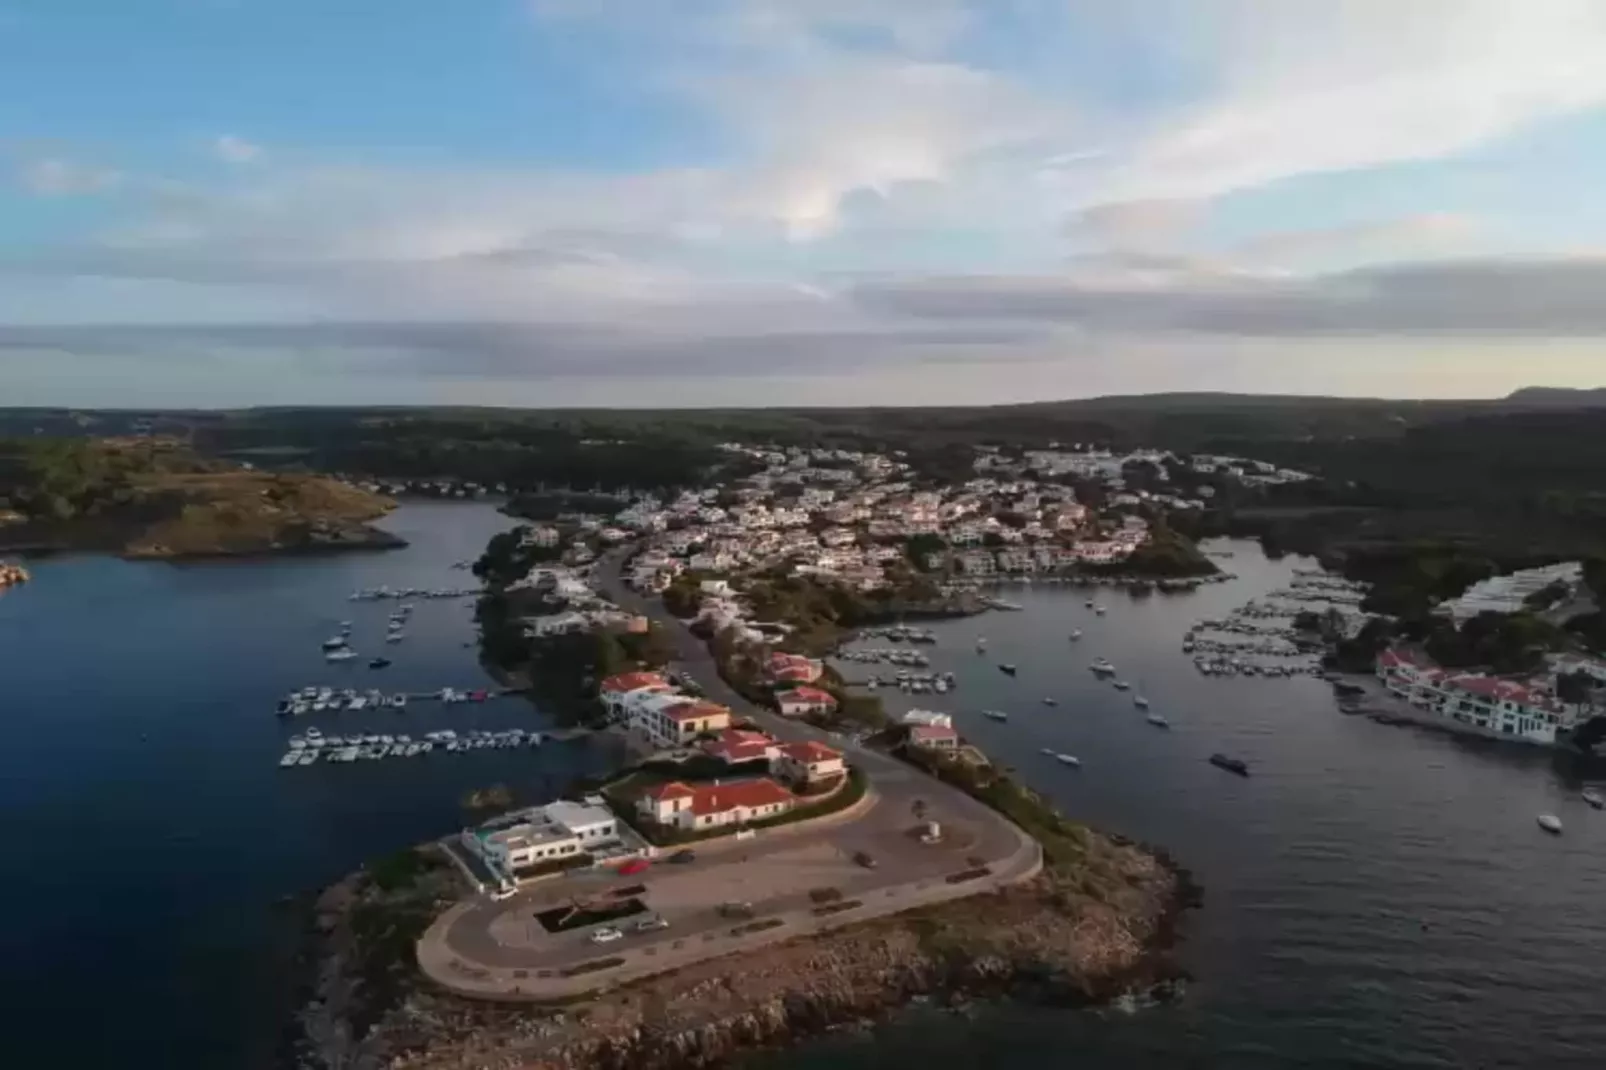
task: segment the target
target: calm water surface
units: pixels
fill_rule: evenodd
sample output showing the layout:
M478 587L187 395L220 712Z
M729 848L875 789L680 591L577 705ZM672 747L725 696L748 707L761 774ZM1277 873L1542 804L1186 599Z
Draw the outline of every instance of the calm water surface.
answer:
M942 624L933 662L961 678L958 693L913 700L953 711L967 734L1079 818L1170 847L1207 888L1185 950L1198 979L1182 1004L1125 1015L994 1008L967 1018L920 1010L869 1037L845 1037L755 1062L773 1070L919 1065L922 1060L1029 1068L1049 1060L1101 1067L1600 1067L1606 1061L1606 818L1576 801L1579 771L1558 758L1341 717L1320 681L1200 678L1177 648L1187 625L1284 583L1296 561L1271 563L1242 543L1231 565L1243 578L1188 597L1101 595L1111 612L1096 618L1071 589L1022 590L1026 611ZM281 963L291 936L273 904L283 895L328 881L368 857L454 828L460 793L501 779L538 796L599 761L579 746L286 770L275 767L288 728L271 716L273 698L294 685L351 678L409 690L478 684L468 604L421 602L392 669L326 666L317 645L339 619L354 619L359 650L377 649L388 606L345 602L354 586L460 583L450 563L472 557L505 521L486 506L413 505L391 521L414 545L391 554L178 567L79 557L40 563L34 584L0 598L0 705L8 715L0 759L0 814L5 840L1 941L5 1052L25 1065L229 1068L264 1066L287 998ZM541 715L513 703L320 718L324 730L536 726ZM1086 666L1106 655L1176 726L1162 733ZM1255 775L1244 781L1205 764L1217 749L1248 759ZM1567 834L1546 838L1533 824L1540 811L1559 813ZM1038 753L1044 747L1078 753L1085 765L1073 772ZM1003 725L978 716L992 706L1012 712ZM1000 660L1020 666L1013 680L995 669ZM976 635L989 637L989 655L974 654Z
M958 674L958 693L898 698L889 704L947 709L968 736L1080 819L1170 848L1205 886L1205 909L1192 916L1185 958L1199 978L1179 1005L1129 1014L990 1009L966 1019L925 1011L874 1034L762 1061L775 1070L921 1064L1036 1066L1046 1057L1096 1067L1602 1067L1606 1057L1606 821L1577 798L1582 768L1542 752L1469 742L1338 714L1329 687L1316 679L1219 678L1198 676L1179 644L1191 621L1223 615L1256 594L1284 585L1299 560L1268 562L1253 544L1233 543L1238 580L1188 596L1098 594L1110 611L1104 618L1085 608L1087 594L1059 587L1009 592L1026 610L939 625L932 666ZM1086 666L1104 655L1174 724L1169 733L1148 725L1129 697L1094 677ZM1247 759L1254 776L1242 780L1206 764L1215 750ZM1567 833L1555 839L1537 829L1534 816L1547 810L1563 817ZM1073 771L1038 753L1042 747L1078 754L1084 767ZM1006 724L979 717L984 707L1010 711ZM1018 664L1016 679L997 671L998 661ZM973 652L976 636L990 641L986 657Z
M3 833L0 944L0 1049L4 1066L129 1066L218 1070L269 1065L276 1022L292 997L283 969L294 936L280 897L328 882L371 856L442 834L463 822L457 803L464 790L501 781L538 796L595 764L584 745L432 756L349 765L278 769L284 737L312 722L326 731L422 732L441 727L539 727L543 718L520 699L451 708L416 702L404 712L319 714L292 725L273 717L274 701L289 688L315 683L414 691L488 684L474 657L471 602L418 600L405 643L383 644L389 603L350 603L348 592L366 586L464 586L473 580L451 564L476 557L491 534L511 523L486 504L408 504L385 523L412 543L404 550L325 557L176 565L73 556L35 562L33 583L0 596L0 707L6 714L0 752L0 829ZM342 666L324 663L319 644L344 618L354 621L353 645L365 658ZM366 657L380 652L395 660L388 670L368 671Z

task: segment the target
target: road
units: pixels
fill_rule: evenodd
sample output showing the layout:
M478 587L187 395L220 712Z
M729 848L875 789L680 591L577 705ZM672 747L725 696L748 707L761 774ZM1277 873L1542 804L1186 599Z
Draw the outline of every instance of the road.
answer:
M439 917L418 944L419 963L434 980L456 991L488 999L561 999L708 959L1018 882L1035 874L1042 864L1038 844L987 806L885 754L849 743L848 760L866 774L870 789L865 800L841 816L770 830L745 841L723 840L698 846L696 860L686 865L657 864L648 873L624 878L602 869L544 882L501 902L478 896L456 905ZM814 740L841 747L830 734L810 724L790 720L747 700L724 683L706 646L658 602L626 588L619 573L629 550L619 550L600 559L595 570L597 589L620 606L653 619L669 632L679 668L702 688L708 698L753 721L782 741ZM670 923L665 930L637 934L625 921L626 938L604 945L591 943L589 930L550 934L534 915L580 897L599 897L641 883L644 906ZM750 902L764 928L752 931L718 913L720 903ZM822 917L810 892L827 888L856 907ZM944 832L940 844L921 844L915 814L917 799L926 820L937 822ZM564 974L583 964L613 957L623 961L592 973ZM955 884L948 877L985 866L987 875ZM854 862L860 852L876 860L874 869Z

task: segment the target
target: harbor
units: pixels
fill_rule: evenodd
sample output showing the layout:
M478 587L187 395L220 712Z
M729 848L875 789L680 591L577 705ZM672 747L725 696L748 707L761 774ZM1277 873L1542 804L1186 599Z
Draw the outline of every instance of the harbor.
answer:
M449 729L425 732L417 741L407 734L371 733L347 736L325 735L316 729L309 729L304 735L292 736L278 765L285 768L324 764L379 760L389 758L417 757L436 752L459 753L489 749L505 750L521 747L539 747L546 740L542 732L516 729L498 731L469 730L462 733Z
M369 709L406 709L414 702L437 702L447 706L470 703L484 703L523 693L515 688L464 688L444 687L436 690L386 693L376 689L335 688L331 686L308 685L281 698L274 713L281 717L297 717L315 713L354 712Z

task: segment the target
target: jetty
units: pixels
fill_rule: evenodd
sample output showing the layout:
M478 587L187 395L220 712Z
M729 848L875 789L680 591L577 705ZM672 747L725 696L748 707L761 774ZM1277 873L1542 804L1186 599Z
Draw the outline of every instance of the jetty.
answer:
M404 734L323 735L315 730L288 739L288 748L277 764L283 768L332 763L337 764L395 758L416 757L436 752L457 753L489 749L505 750L521 747L540 747L546 738L542 732L517 729L497 731L475 730L461 733L448 729L424 733L418 740Z
M360 691L353 688L337 688L330 686L309 685L288 694L279 700L275 713L279 716L300 716L315 713L353 711L388 708L400 710L415 702L439 702L446 705L488 702L524 692L517 688L479 688L465 689L446 687L431 691L385 692L375 689Z

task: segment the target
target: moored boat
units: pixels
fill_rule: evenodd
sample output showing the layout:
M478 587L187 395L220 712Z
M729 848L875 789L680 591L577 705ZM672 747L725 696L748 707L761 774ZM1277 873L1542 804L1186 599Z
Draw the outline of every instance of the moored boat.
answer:
M1059 762L1066 765L1074 767L1080 767L1081 763L1079 758L1071 754L1061 752L1054 755Z
M1140 709L1148 709L1150 705L1149 700L1141 694L1135 694L1133 697L1134 706Z
M1041 701L1044 706L1054 707L1058 705L1056 698L1044 696Z
M1003 711L992 709L981 711L983 716L994 721L1007 721L1008 715Z
M1249 770L1247 764L1240 759L1232 758L1220 753L1214 753L1209 758L1209 763L1229 772L1245 777L1249 777Z
M1000 671L1008 675L1014 676L1017 672L1017 668L1014 664L1004 663L999 665Z
M1545 831L1552 834L1560 834L1563 830L1561 821L1556 815L1546 813L1537 816L1537 824Z
M1587 804L1596 809L1601 809L1606 808L1606 798L1594 789L1584 789L1581 793L1581 797Z
M1146 718L1147 722L1151 725L1162 728L1170 728L1170 723L1164 716L1158 713L1150 713Z

